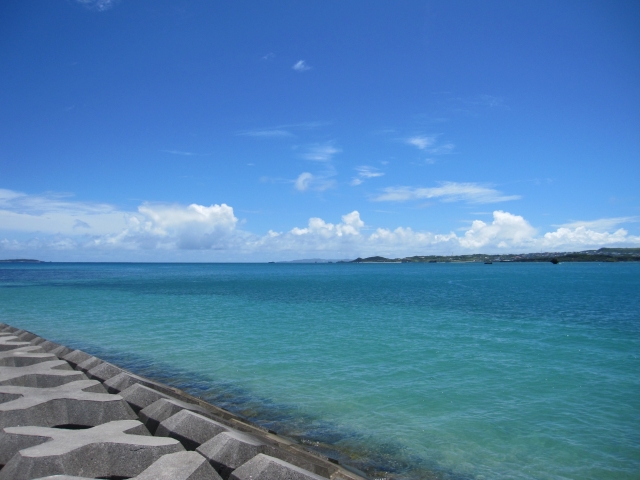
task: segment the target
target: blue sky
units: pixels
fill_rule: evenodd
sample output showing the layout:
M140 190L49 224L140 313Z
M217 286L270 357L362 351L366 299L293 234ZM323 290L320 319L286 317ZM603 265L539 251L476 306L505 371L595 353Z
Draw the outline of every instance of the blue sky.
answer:
M139 0L29 0L2 3L0 14L0 258L33 257L49 260L260 261L311 257L342 258L378 254L396 256L447 253L555 251L640 245L640 8L638 2L379 1L234 2Z

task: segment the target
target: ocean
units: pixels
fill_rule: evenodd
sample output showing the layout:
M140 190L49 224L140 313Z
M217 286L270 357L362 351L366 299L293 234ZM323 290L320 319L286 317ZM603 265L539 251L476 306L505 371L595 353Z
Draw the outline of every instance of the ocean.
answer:
M178 387L361 470L372 478L415 479L640 479L640 263L520 264L75 264L53 263L36 265L0 264L0 321L32 331L48 339L93 353L128 369Z

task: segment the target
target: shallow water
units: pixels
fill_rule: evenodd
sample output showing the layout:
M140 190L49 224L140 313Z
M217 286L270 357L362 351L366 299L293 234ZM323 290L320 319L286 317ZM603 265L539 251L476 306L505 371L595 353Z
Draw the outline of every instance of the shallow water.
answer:
M371 477L476 479L638 479L640 467L640 264L541 264L311 264L61 264L0 266L0 321L30 330L46 338L83 349L189 391L366 471Z

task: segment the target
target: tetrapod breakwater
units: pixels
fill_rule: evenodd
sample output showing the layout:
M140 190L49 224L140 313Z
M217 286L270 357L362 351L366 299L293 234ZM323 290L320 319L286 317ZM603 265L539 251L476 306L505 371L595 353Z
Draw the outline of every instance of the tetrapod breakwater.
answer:
M74 350L47 340L31 332L0 322L0 480L42 479L73 480L85 479L190 480L327 480L364 480L360 474L289 439L251 423L240 417L179 390L132 373L80 350Z

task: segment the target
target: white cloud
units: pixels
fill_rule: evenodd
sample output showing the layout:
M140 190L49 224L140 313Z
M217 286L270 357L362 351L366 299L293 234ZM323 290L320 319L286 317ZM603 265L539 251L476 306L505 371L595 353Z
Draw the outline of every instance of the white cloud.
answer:
M291 258L300 258L309 253L325 253L333 258L378 255L392 256L425 255L441 253L572 251L611 246L627 246L640 245L640 236L631 235L624 229L602 231L596 230L607 222L593 221L591 229L588 225L566 226L541 234L522 216L499 210L493 212L491 221L474 220L464 233L417 231L409 227L379 228L365 224L357 210L342 216L338 224L313 216L305 227L295 227L285 232L270 231L262 236L242 230L232 207L223 203L210 205L142 204L134 211L126 211L107 204L76 201L67 195L51 194L29 195L9 190L0 190L0 255L21 256L49 259L118 259L158 261L185 259L192 261L243 259L263 260L285 255ZM312 174L299 177L306 190L321 188ZM636 221L636 217L618 217L616 221Z
M552 225L556 227L562 227L570 229L575 229L579 227L583 227L599 231L605 231L625 223L632 223L640 221L640 217L634 216L632 217L622 217L606 218L589 221L575 221L563 224Z
M299 175L294 184L296 189L300 191L304 191L308 189L309 187L310 182L312 181L314 177L311 173L307 172L304 172Z
M13 191L0 189L0 230L23 232L39 232L43 234L55 234L72 235L77 233L78 222L90 226L87 230L94 234L106 234L125 227L127 222L127 213L119 211L111 205L98 203L74 201L70 200L71 195L48 193L37 195L30 195Z
M419 136L409 137L406 141L407 144L415 146L419 149L423 150L430 146L434 144L436 140L436 136L426 136L423 135Z
M344 235L360 235L360 229L364 226L364 222L360 219L359 212L355 211L342 216L342 223L334 224L328 223L319 218L310 218L307 228L295 228L291 230L291 233L298 236L303 235L317 235L324 238L328 238L336 236L341 237Z
M364 179L368 179L373 178L384 176L385 174L374 167L368 166L359 166L354 169L358 172L356 177L354 177L350 183L350 185L355 186L359 185L363 183Z
M116 4L117 0L77 0L78 3L84 6L89 9L99 11L105 11L110 9Z
M447 143L449 144L440 145L433 148L429 149L428 150L429 153L435 155L444 155L451 154L456 146L452 143Z
M473 221L471 226L459 240L460 245L464 248L471 249L477 249L490 245L502 248L521 246L526 246L530 244L536 233L536 231L523 217L502 211L495 211L493 214L494 219L492 223L488 224L480 220Z
M554 232L545 233L538 243L541 247L556 251L559 249L571 248L572 249L585 249L589 247L599 247L607 245L640 244L640 237L636 236L629 236L627 231L621 228L612 233L595 231L583 226L580 226L573 229L562 227Z
M257 137L262 138L277 138L290 137L295 136L290 132L283 129L266 129L262 130L255 130L242 132L237 135Z
M305 61L306 60L299 60L299 61L295 63L292 67L293 70L300 72L309 71L312 67L309 66Z
M176 155L187 156L194 156L198 155L198 154L191 152L175 150L162 150L162 152L168 153Z
M277 56L272 52L270 52L262 57L262 60L268 61L271 60Z
M361 167L356 167L359 176L365 178L372 178L384 176L384 172L379 172L376 168L368 166L359 166Z
M225 246L227 238L235 229L238 219L234 216L233 208L225 204L205 206L196 204L192 204L186 207L179 205L151 204L144 204L138 208L139 216L132 217L128 228L117 237L119 241L136 243L148 247L161 245L175 246L182 249L198 249L219 248Z
M331 144L315 144L317 145L312 145L307 148L307 152L302 155L304 159L312 161L323 162L330 162L335 154L342 152Z
M405 143L416 147L421 150L424 150L433 155L444 155L452 153L455 147L454 143L449 143L441 145L436 145L437 135L420 135L412 137L405 140Z
M473 183L442 182L439 187L421 188L404 186L396 187L388 187L383 189L384 193L373 198L374 201L385 201L400 202L412 200L438 198L445 202L464 201L470 203L493 203L520 199L521 197L517 195L505 195L493 188L481 184Z
M90 229L91 227L89 224L81 220L77 219L76 220L74 224L73 229L81 228L85 228Z

